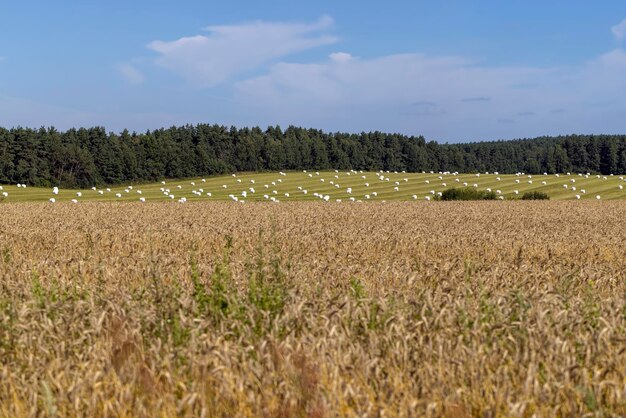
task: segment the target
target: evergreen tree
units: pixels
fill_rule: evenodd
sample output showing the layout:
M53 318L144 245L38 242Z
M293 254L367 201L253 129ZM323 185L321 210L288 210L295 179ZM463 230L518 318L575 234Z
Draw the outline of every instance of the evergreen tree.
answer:
M336 168L340 169L481 172L486 171L508 173L523 171L530 173L554 172L601 172L605 174L626 173L626 136L588 136L544 137L518 140L459 144L440 144L423 138L377 132L363 132L358 134L332 133L290 126L284 133L278 125L263 131L258 127L240 128L201 124L149 131L140 134L124 131L119 134L107 133L103 127L72 129L61 133L52 128L35 130L24 128L0 129L0 182L23 183L46 186L57 185L72 187L140 181L153 181L161 178L189 177L239 171L322 169Z

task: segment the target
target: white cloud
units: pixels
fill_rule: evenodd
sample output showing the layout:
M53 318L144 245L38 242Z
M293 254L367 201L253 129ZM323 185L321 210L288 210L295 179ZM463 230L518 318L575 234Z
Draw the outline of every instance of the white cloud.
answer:
M332 61L339 62L347 62L353 59L352 55L348 53L342 52L335 52L337 53L332 53L328 56Z
M626 19L624 19L618 24L612 27L611 30L613 34L618 41L622 41L626 36Z
M469 60L457 57L433 57L417 54L390 55L372 59L355 58L348 54L332 54L327 61L313 64L281 63L272 66L269 73L236 84L236 95L241 104L262 104L257 110L271 123L292 123L313 126L327 126L331 124L334 129L359 131L373 129L421 133L439 137L455 130L452 126L442 127L450 122L478 118L490 120L489 126L499 118L496 114L515 107L510 103L530 94L510 86L514 84L533 81L549 75L549 70L529 68L493 68L477 66ZM467 98L493 98L479 102ZM523 109L527 109L527 99ZM271 120L272 116L281 120Z
M122 63L115 66L116 71L130 84L142 84L145 80L144 76L137 68L130 64L126 63Z
M315 47L335 43L337 38L324 33L331 27L333 22L330 17L323 17L316 22L311 24L293 23L256 22L238 25L224 26L211 26L207 28L208 34L185 37L172 41L153 41L147 47L160 54L156 61L158 65L179 74L194 84L204 87L210 87L223 83L238 74L257 69L279 58Z
M356 58L347 53L334 53L322 62L304 64L283 62L272 65L267 73L235 84L235 98L242 107L257 115L259 124L293 124L349 131L378 130L422 134L428 138L444 140L492 139L578 132L614 132L624 130L623 117L626 113L626 102L621 96L626 87L626 52L620 48L577 66L548 68L530 67L499 67L484 65L462 57L442 57L413 54L390 55L371 59ZM515 125L505 122L530 113L534 115ZM563 109L568 118L556 115L553 109ZM599 99L610 107L600 108Z
M594 61L594 64L606 69L614 69L620 72L626 68L626 53L622 48L618 48L611 51L600 56L598 59Z

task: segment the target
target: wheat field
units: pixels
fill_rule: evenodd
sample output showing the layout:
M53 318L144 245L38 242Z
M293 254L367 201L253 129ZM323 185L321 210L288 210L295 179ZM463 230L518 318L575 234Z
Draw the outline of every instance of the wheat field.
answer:
M177 416L222 417L332 417L336 416L517 417L626 416L626 205L620 202L503 202L396 202L349 205L310 202L236 205L228 202L193 202L189 204L84 202L80 204L17 203L0 205L0 416L161 417Z

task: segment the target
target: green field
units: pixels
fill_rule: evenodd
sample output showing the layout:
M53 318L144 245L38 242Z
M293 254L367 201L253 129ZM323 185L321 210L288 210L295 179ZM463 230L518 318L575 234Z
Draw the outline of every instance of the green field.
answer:
M140 197L147 201L178 201L184 197L187 202L214 200L269 201L273 198L280 202L327 199L332 202L339 200L343 202L378 200L427 200L448 188L468 186L484 190L490 189L507 200L519 198L527 191L541 191L546 193L554 200L594 199L626 199L626 182L621 175L602 176L581 174L535 175L462 174L381 172L333 171L320 171L273 173L244 173L192 179L179 179L147 184L120 185L93 189L60 189L56 195L51 188L23 187L1 184L0 202L48 201L53 197L56 202L85 201L140 201Z

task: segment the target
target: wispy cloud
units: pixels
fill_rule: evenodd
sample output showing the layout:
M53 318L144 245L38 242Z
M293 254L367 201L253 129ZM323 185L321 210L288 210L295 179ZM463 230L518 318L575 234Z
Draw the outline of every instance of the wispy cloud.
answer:
M121 63L114 66L119 75L121 75L128 83L136 85L141 84L145 81L145 76L134 66L130 64L126 63Z
M626 19L624 19L618 24L612 27L611 30L614 36L618 41L623 41L626 36Z
M157 65L179 74L194 84L204 87L216 86L230 79L236 75L257 69L279 58L312 48L336 42L337 38L326 33L333 24L332 18L325 16L313 23L288 23L259 21L245 24L225 26L211 26L205 29L208 33L178 39L171 41L153 41L147 47L158 53ZM348 59L348 55L338 55L334 58L340 61Z
M236 83L237 92L242 95L262 95L279 103L305 96L306 101L328 101L337 104L398 104L409 105L416 102L416 97L423 97L434 91L443 80L450 83L448 91L464 85L463 81L450 71L463 67L467 61L454 57L429 57L418 54L405 54L385 56L371 59L355 59L336 61L335 54L331 54L326 62L306 64L282 62L272 66L267 74ZM468 91L466 87L460 91Z

